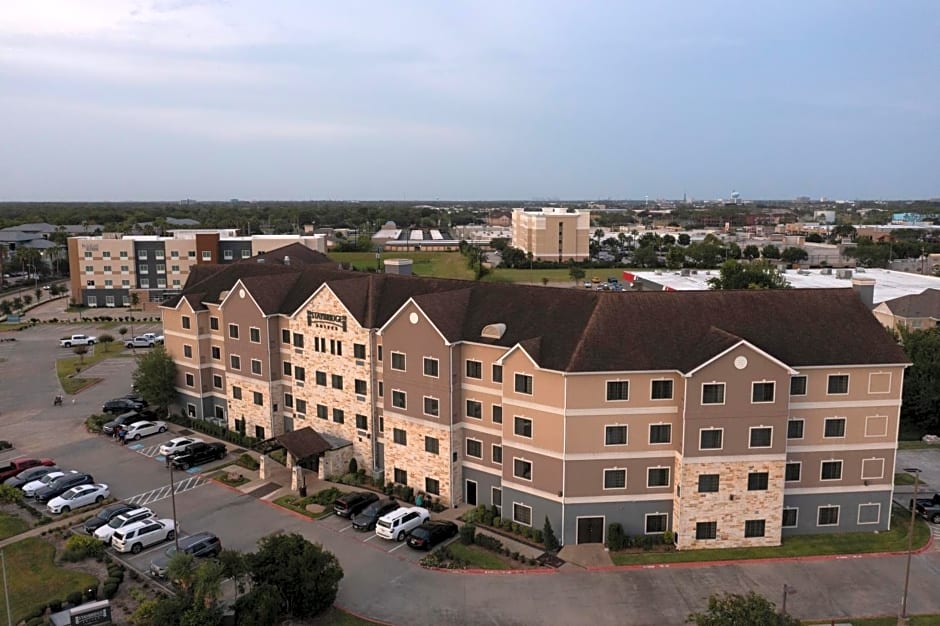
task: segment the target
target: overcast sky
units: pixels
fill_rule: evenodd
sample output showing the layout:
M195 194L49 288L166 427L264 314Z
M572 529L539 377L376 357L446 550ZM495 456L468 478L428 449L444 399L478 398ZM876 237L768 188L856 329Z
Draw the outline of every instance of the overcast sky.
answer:
M940 196L940 4L937 0L866 2L860 0L627 2L501 0L497 2L253 0L3 0L0 12L0 200L351 199L562 199L728 197L734 189L744 198L920 198Z

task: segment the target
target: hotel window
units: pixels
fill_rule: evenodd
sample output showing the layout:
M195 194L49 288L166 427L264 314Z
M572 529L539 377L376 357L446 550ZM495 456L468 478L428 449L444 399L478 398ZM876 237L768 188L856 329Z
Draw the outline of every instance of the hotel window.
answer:
M626 469L604 469L604 489L622 489L626 487Z
M138 251L138 255L137 255L139 260L147 260L148 258L148 251L143 249L139 250Z
M291 339L290 331L284 328L281 332L281 338L282 344L286 344L290 345Z
M110 265L105 265L103 268L103 272L107 273L111 273L112 269ZM88 269L92 267L91 266L87 266L86 268L86 272L90 270Z
M126 251L121 251L119 254L120 259L125 259L129 258L128 256L128 252Z
M157 281L157 287L162 289L166 287L166 282L164 278L158 278Z
M391 369L401 371L406 371L406 355L402 353L396 352L391 352Z
M746 538L763 537L765 536L765 520L745 520L744 535Z
M109 289L113 287L113 281L109 279L104 280L104 285L106 289ZM105 299L107 304L109 302L107 298L110 298L110 306L113 306L114 302L113 300L113 296L109 296Z
M846 418L825 418L824 437L831 438L841 438L845 437Z
M86 286L89 287L95 287L95 281L93 280L87 280L86 282ZM91 306L93 301L90 299L95 297L91 296L89 300L89 306ZM143 283L147 281L144 281L142 279L141 283L142 283L142 287L146 288L146 284L145 286ZM96 304L96 299L94 301Z
M493 463L498 464L502 464L502 456L503 450L501 445L493 444L491 449L492 459Z
M845 374L841 374L837 375L829 375L828 378L827 393L831 395L836 395L847 394L849 389L849 375Z
M501 405L492 405L492 419L493 423L500 424L503 422L502 407Z
M251 370L252 374L258 375L262 375L262 366L261 361L256 359L251 359Z
M437 378L439 375L439 363L437 359L432 358L428 357L424 357L423 362L423 372L425 376Z
M439 440L436 438L428 436L425 436L425 451L429 453L435 454L439 454Z
M713 449L721 449L722 447L723 429L700 429L700 450Z
M355 417L356 424L356 428L360 430L368 430L368 419L366 415L360 414L356 414Z
M293 333L293 346L296 348L304 348L304 336L300 333Z
M149 270L148 266L144 264L140 264L138 267L138 273L141 274L148 274Z
M770 403L774 402L775 384L774 382L756 382L752 384L752 403Z
M671 424L652 424L649 429L649 444L667 444L671 442Z
M353 352L354 359L366 359L366 347L364 344L354 343L353 346L354 354Z
M240 252L240 257L243 259L249 258L251 255L251 253L249 249L242 249Z
M466 439L466 456L473 458L482 459L482 442L478 440L470 439Z
M768 489L769 480L769 476L768 472L752 472L748 474L748 491L764 491Z
M102 254L102 258L106 259L110 259L111 257L111 252L109 251L103 251Z
M394 482L403 485L407 485L407 471L398 468L394 468Z
M205 250L201 252L201 256L203 261L211 261L212 259L212 255L211 251L209 251Z
M223 388L223 384L222 377L218 375L213 375L213 387L219 389Z
M241 388L237 386L233 386L232 389L232 394L233 398L237 400L241 400L242 398L242 390Z
M466 360L466 374L467 378L478 379L482 379L482 363L478 361L470 360Z
M397 428L393 428L393 439L394 443L402 445L407 445L407 434L405 430Z
M253 402L254 404L259 406L263 406L263 397L262 393L258 392L253 392Z
M166 273L165 264L156 264L156 272L161 274L165 274Z
M821 473L820 480L841 480L842 476L842 461L823 461L821 465Z
M623 401L628 400L629 392L629 381L607 381L606 386L606 397L607 401Z
M196 256L195 250L188 250L187 253L187 257L191 259L194 259Z
M220 347L216 346L211 346L210 350L211 354L211 358L214 360L221 360L221 351Z
M341 409L333 408L332 413L333 423L344 424L344 411Z
M218 331L220 327L219 324L219 319L218 317L210 316L210 330Z
M772 427L754 427L750 429L750 448L765 448L772 447Z
M377 394L380 398L384 396L384 382L382 381L378 381L377 388Z
M383 346L378 344L377 349L377 359L380 363L383 359Z
M696 540L711 540L716 539L717 533L717 522L698 522L696 525Z
M342 341L330 339L330 353L338 356L342 356Z
M296 399L296 412L299 414L307 414L307 401L300 399Z
M673 380L653 380L651 384L651 399L655 400L672 399L673 397Z
M233 251L229 249L223 251L223 259L226 260L233 260Z
M664 513L653 513L645 515L645 534L654 534L663 533L667 530L668 514Z
M472 418L482 419L482 405L479 401L471 400L466 400L466 411L467 417Z
M519 478L530 481L532 480L532 463L526 460L515 458L513 465L513 476Z
M291 376L292 374L292 366L291 362L287 361L283 361L283 374L286 376Z
M261 343L261 336L260 329L255 327L249 327L249 338L250 342L255 343Z
M326 386L327 382L327 376L325 372L319 371L315 371L315 384L322 386Z
M656 468L648 468L648 478L647 487L668 487L670 483L670 469L667 467L658 467Z
M700 474L698 478L698 492L702 493L719 492L720 477L719 474Z
M807 376L793 376L790 381L790 395L797 396L807 395Z
M334 374L331 377L331 387L334 389L343 390L343 376Z
M497 507L497 511L501 513L502 497L502 492L501 488L497 487L491 487L491 502L493 506Z
M194 387L194 375L190 373L186 373L185 376L186 386L190 387Z
M501 365L495 365L495 363L492 367L492 381L494 382L501 383L503 379L503 369Z
M285 393L284 396L284 405L289 408L290 408L294 406L294 399L293 394L289 393Z
M605 446L618 445L626 445L628 441L628 429L626 425L615 425L611 426L605 426Z
M190 317L186 316L182 316L181 319L181 327L184 329L191 329L191 321Z
M228 334L230 338L237 339L239 338L239 326L236 324L228 324L228 330L229 330Z
M90 251L85 251L84 254L84 258L87 259L92 259L93 257L93 253Z
M404 391L394 390L392 392L392 406L396 408L405 409L407 404L406 398L406 394Z
M439 481L430 477L426 477L425 481L426 483L426 487L425 491L430 494L439 495L440 491L439 486Z
M296 381L301 381L301 382L305 381L305 368L300 366L295 365L293 368L294 374L293 374Z
M785 482L799 482L801 479L801 462L787 462L785 468Z
M192 358L193 354L192 346L190 345L184 345L183 347L184 357L187 358Z
M366 395L367 391L367 384L365 380L354 379L354 393L358 395Z
M179 257L179 252L178 250L175 250L171 251L171 258L174 259L178 259Z
M439 415L439 400L436 398L425 396L423 399L423 406L424 414L431 416L438 417Z
M317 404L316 409L317 417L324 420L328 418L328 407L321 404Z
M149 289L149 279L145 278L141 278L140 281L140 288L145 289ZM94 281L90 281L90 286L94 286Z
M533 377L529 375L521 374L516 373L514 377L514 386L515 392L530 395L533 393Z
M797 526L798 516L798 508L784 508L782 516L782 522L781 526L785 528L791 528Z
M531 419L517 416L514 419L514 434L521 437L532 438L532 432L533 424Z
M515 502L513 504L513 521L530 527L532 523L532 508Z
M94 267L90 265L86 266L85 267L85 272L88 273L93 273L94 271Z
M804 419L788 419L787 439L802 439L804 435Z
M724 404L725 398L725 383L708 383L702 385L702 404Z
M232 355L230 358L230 364L232 369L236 370L240 370L240 357L236 355Z
M823 506L818 508L818 513L817 526L836 526L839 522L839 506Z
M155 253L155 259L160 260L165 260L165 251L163 250L156 250Z

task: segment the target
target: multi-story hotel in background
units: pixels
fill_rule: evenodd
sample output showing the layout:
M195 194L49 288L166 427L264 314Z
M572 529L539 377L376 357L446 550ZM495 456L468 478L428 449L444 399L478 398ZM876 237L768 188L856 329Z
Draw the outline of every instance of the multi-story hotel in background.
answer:
M203 264L225 264L254 256L295 242L320 252L326 252L327 242L325 235L262 235L238 236L237 229L200 229L196 230L171 230L169 236L106 234L95 236L69 237L68 242L68 255L71 272L70 285L73 300L78 304L93 307L123 307L131 305L136 292L140 306L154 308L167 297L179 293L186 281L191 267Z
M263 440L308 428L346 447L362 466L454 505L461 503L495 505L507 519L540 528L547 515L565 543L603 542L609 524L618 521L631 536L674 531L679 549L779 544L786 534L878 530L889 528L903 374L907 360L853 289L615 293L341 271L324 256L296 245L226 266L196 265L181 295L165 302L162 308L167 349L177 365L180 404L191 417L217 419L231 428Z
M544 207L542 208L517 208L512 210L512 246L532 254L534 259L559 262L588 260L590 256L589 243L591 231L590 212L564 207Z

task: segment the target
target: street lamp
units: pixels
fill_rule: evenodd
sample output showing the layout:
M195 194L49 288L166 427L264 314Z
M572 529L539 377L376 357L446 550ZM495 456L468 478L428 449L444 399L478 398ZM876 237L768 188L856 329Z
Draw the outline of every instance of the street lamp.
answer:
M904 471L913 475L915 480L913 496L911 502L911 519L909 531L907 555L904 586L903 591L901 609L898 621L899 626L907 624L907 605L913 542L914 528L916 521L916 505L919 483L919 473L922 471L918 468L904 468Z
M170 478L172 513L174 528L174 541L176 553L179 553L179 534L180 530L177 520L177 516L175 498L175 487L173 471L173 465L170 458L170 454L166 456L166 465L169 470Z
M788 595L796 594L797 590L793 587L785 583L783 586L783 596L780 620L782 623L787 613L787 603Z

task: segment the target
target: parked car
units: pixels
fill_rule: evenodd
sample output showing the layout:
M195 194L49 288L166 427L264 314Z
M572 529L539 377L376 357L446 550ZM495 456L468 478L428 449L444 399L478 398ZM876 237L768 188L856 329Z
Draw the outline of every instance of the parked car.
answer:
M120 515L128 512L134 510L134 506L126 503L121 502L106 507L101 510L93 517L85 521L83 527L86 533L90 535L94 533L99 528L106 525L113 519Z
M167 429L166 423L162 421L138 421L128 425L126 439L138 440L145 436L164 433Z
M149 333L144 333L142 336L158 344L162 344L165 342L165 338L163 334Z
M85 346L83 345L92 346L97 342L97 337L80 334L72 334L74 335L60 339L60 346L69 348L73 346Z
M63 494L74 487L94 483L93 476L87 473L75 472L55 479L44 487L36 491L34 497L37 502L42 503L46 503L54 498Z
M36 492L50 484L54 480L68 473L77 473L75 469L68 472L64 471L53 471L27 484L23 485L22 489L26 497L30 498L34 497Z
M225 445L221 443L210 443L199 442L188 445L183 451L170 457L170 462L174 468L185 470L191 467L199 465L224 458L227 453L227 449Z
M457 535L458 531L458 525L452 521L442 520L429 521L423 523L409 533L407 540L409 547L416 549L429 550L439 543Z
M148 508L137 508L118 515L109 520L107 524L101 526L94 531L94 536L105 543L110 543L114 532L141 521L152 518L156 515Z
M159 455L168 456L182 452L192 443L204 443L203 439L195 437L177 437L168 441L159 448Z
M352 518L353 528L359 531L367 531L374 530L378 519L390 512L398 509L400 505L398 501L390 498L382 498L368 505Z
M211 532L201 532L186 537L179 540L179 551L197 558L204 558L217 557L222 549L221 539ZM151 561L150 568L151 575L161 578L165 577L168 564L177 551L175 546L168 547L163 555L155 558Z
M52 459L38 459L25 457L21 457L13 460L0 468L0 480L5 480L15 476L27 469L42 465L45 466L51 466L55 464Z
M344 495L336 499L334 503L334 512L336 515L350 519L370 504L380 499L377 494L372 492L352 492Z
M147 337L143 336L138 336L126 341L125 342L125 347L129 349L142 348L150 348L154 346L155 342L151 339Z
M102 410L103 412L118 415L131 411L139 411L144 407L143 403L129 398L115 398L104 403Z
M146 408L149 404L145 398L141 395L135 391L132 391L120 397L127 399L140 404L142 407Z
M138 411L130 411L117 416L114 420L106 422L102 427L102 432L107 435L112 435L114 432L117 426L125 427L134 422L140 421L141 415Z
M60 495L51 499L46 505L51 514L68 513L76 509L86 506L99 503L110 496L110 492L107 484L86 484L71 488Z
M940 523L940 493L936 493L932 496L928 497L921 497L917 498L916 502L911 502L912 506L916 507L916 513L920 516L934 523Z
M385 539L403 541L409 532L429 519L429 511L421 507L402 507L387 514L377 520L375 532L378 536Z
M111 544L115 551L122 553L130 552L136 554L140 553L145 548L175 538L175 525L173 519L167 518L165 519L151 519L134 523L115 532L112 537Z
M13 487L21 488L28 483L38 479L47 474L59 470L58 465L52 465L48 466L42 465L38 465L24 470L12 477L5 480L3 484Z

